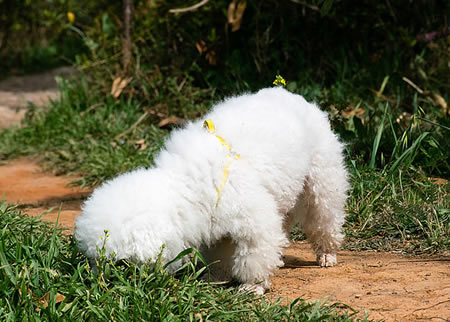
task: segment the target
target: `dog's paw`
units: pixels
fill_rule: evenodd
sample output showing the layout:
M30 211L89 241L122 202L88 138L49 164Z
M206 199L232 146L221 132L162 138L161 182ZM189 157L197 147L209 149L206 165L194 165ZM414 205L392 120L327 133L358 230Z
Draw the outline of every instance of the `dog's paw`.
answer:
M324 267L331 267L336 265L337 263L337 259L336 254L330 254L324 253L317 256L317 262L319 266Z
M245 292L249 291L252 292L257 295L263 295L265 291L264 287L262 285L258 284L243 284L239 287L239 291L243 291Z

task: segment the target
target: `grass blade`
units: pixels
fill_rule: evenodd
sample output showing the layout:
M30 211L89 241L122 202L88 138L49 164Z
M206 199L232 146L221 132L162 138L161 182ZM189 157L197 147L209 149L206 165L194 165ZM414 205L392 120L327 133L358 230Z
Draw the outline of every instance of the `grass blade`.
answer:
M403 162L404 162L403 166L407 168L411 165L414 160L415 155L422 142L430 133L431 132L425 132L420 135L410 147L406 150L400 156L394 163L391 167L388 172L388 175L392 175L400 166Z
M0 269L4 269L4 270L6 274L9 278L12 283L17 286L17 280L15 275L11 269L11 267L6 257L5 252L5 246L4 241L0 241L0 261L1 267Z
M385 120L387 112L388 105L386 103L386 107L380 124L378 128L377 134L374 140L373 144L371 160L370 161L369 166L371 169L375 168L376 156L379 146L381 139L383 133Z

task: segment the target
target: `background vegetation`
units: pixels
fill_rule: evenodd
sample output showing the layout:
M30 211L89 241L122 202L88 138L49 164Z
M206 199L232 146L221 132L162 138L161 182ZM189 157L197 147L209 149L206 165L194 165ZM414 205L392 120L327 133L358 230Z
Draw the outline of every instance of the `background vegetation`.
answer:
M187 119L199 117L215 102L227 95L269 86L278 72L288 80L288 89L318 103L329 113L333 128L347 144L347 156L352 185L347 207L349 214L346 225L347 240L345 246L350 249L394 250L409 253L448 254L450 246L449 176L450 125L448 104L450 80L449 2L441 0L355 1L323 0L211 1L195 10L174 14L170 9L186 7L186 1L168 1L150 0L134 1L134 17L132 27L132 68L125 69L122 62L123 10L121 3L101 1L43 0L12 5L11 0L0 0L0 60L1 76L12 73L33 71L72 60L81 74L72 81L60 80L62 98L44 110L31 106L23 125L0 132L0 158L11 158L25 154L41 154L47 165L63 173L77 172L84 175L79 184L96 185L120 173L138 166L148 166L171 129ZM71 22L66 16L70 10L76 18Z

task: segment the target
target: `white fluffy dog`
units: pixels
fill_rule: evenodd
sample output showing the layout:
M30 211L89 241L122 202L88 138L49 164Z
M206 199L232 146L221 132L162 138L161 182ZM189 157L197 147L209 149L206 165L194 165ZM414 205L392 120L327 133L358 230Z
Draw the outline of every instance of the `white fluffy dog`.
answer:
M140 263L156 259L164 244L162 260L167 263L186 248L193 247L201 250L208 262L221 261L211 266L216 279L232 278L260 294L270 286L269 278L274 270L283 264L281 260L283 249L288 244L287 233L297 222L301 225L316 254L319 266L332 266L337 263L336 252L343 238L342 227L345 218L344 205L349 185L342 152L343 146L331 130L326 113L300 96L281 88L267 88L258 92L230 98L218 104L201 120L189 123L185 128L174 131L155 160L155 165L149 169L140 169L119 176L96 189L84 205L82 213L76 220L75 236L82 251L90 258L97 257L97 248L103 245L104 230L108 230L109 236L105 246L107 255L114 254L116 259L127 259ZM170 271L177 270L180 262L168 267Z

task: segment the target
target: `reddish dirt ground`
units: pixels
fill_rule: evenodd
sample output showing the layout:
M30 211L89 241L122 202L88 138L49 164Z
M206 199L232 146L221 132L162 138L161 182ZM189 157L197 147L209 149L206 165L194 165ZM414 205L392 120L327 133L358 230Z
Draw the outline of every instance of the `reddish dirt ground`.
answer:
M428 257L409 257L383 252L358 252L342 251L338 253L339 266L328 268L320 268L315 263L315 257L308 244L303 242L292 244L285 252L285 267L278 270L273 278L272 294L293 300L300 296L307 300L318 300L344 303L361 312L358 316L363 317L364 311L368 311L370 319L378 319L404 321L427 320L450 320L450 258Z
M0 195L4 197L9 203L19 205L26 214L33 216L45 215L41 219L55 223L60 212L59 227L63 228L67 228L69 233L73 230L75 217L79 214L81 202L88 196L89 190L70 186L70 182L74 180L74 177L66 177L56 176L43 172L41 169L34 161L25 159L19 159L7 164L0 166Z
M389 321L450 321L450 256L432 257L408 257L397 254L378 252L357 252L341 251L338 255L339 265L331 268L319 268L315 263L315 257L307 243L293 243L285 252L285 266L277 271L273 277L271 291L265 295L272 300L281 298L289 300L300 296L307 300L319 300L346 304L360 311L358 316L363 317L366 311L370 319L383 319ZM0 194L7 202L19 205L25 213L34 216L45 214L41 219L55 222L61 206L59 227L67 228L66 232L70 234L73 230L75 217L80 213L80 206L90 191L76 187L70 187L69 183L75 178L56 176L43 172L34 160L22 159L0 165ZM0 82L0 128L15 124L23 117L28 99L44 104L48 99L57 97L56 87L53 79L56 74L61 74L61 70L43 74L20 78L15 78Z

